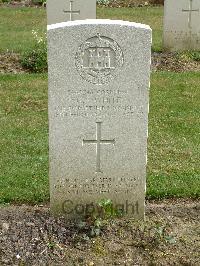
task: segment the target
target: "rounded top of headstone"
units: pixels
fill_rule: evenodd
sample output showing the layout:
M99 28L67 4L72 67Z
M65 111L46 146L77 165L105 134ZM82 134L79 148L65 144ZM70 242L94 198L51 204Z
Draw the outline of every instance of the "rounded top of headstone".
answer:
M48 32L50 30L67 27L71 26L90 25L112 25L125 26L129 26L133 27L147 30L151 30L150 26L145 24L138 23L126 21L118 20L100 19L87 19L85 20L81 20L71 21L54 24L48 25L47 28Z

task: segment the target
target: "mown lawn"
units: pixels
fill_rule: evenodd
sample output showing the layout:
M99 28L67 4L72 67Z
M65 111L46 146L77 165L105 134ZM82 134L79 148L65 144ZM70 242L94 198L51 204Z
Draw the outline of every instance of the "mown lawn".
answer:
M199 121L200 113L199 109L200 89L200 73L179 73L161 72L159 73L153 73L151 79L150 102L149 129L147 193L148 198L177 197L196 197L200 195L200 168L198 163L199 141ZM48 130L47 107L47 75L38 74L32 75L25 74L23 75L0 75L0 121L1 125L0 132L0 202L21 202L32 203L49 201L48 173Z
M183 73L173 73L162 72L153 74L151 80L150 103L149 126L148 164L147 194L150 198L155 197L170 197L177 196L194 197L200 195L200 166L199 162L200 142L200 132L199 128L200 120L200 111L199 107L200 91L200 73L193 73L189 72Z
M0 191L0 202L19 201L35 202L40 201L47 200L49 196L48 181L48 132L47 109L47 75L30 75L0 75L0 121L1 125L0 132Z
M145 24L149 25L152 29L152 36L153 40L152 49L155 51L161 51L162 49L162 34L163 28L163 7L141 7L143 8L137 7L139 8L99 8L97 14L98 18L109 19L117 19L136 22Z
M40 34L44 34L46 31L46 10L41 8L9 8L5 7L0 9L0 52L9 51L19 52L23 52L29 48L33 46L33 41L32 30L36 30ZM141 8L97 8L97 18L114 19L119 19L137 22L147 24L151 26L153 30L153 50L159 51L162 50L162 33L163 7L145 7Z
M34 8L6 8L8 7L2 8L1 6L0 11L0 52L10 51L19 52L23 52L32 46L33 40L32 30L37 30L41 34L46 32L46 12L44 9Z
M200 195L200 169L198 156L200 143L199 138L199 124L200 74L190 72L184 73L158 72L151 75L149 127L148 159L147 198L178 197L196 197ZM0 75L0 165L0 203L13 202L19 203L24 202L29 203L44 202L49 200L48 168L48 128L47 105L47 74L25 74L21 75ZM0 52L11 51L22 53L33 46L32 30L36 30L41 34L46 33L46 9L26 8L0 8ZM153 28L153 50L162 51L162 25L163 7L145 7L143 8L97 8L97 18L121 19L148 24Z

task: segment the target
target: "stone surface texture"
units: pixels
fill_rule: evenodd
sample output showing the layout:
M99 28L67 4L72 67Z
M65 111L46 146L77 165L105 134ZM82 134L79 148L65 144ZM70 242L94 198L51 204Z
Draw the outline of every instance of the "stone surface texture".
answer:
M180 0L176 1L172 0L165 0L164 9L164 33L163 38L164 48L169 51L194 50L200 50L200 0Z
M148 129L148 94L150 75L151 37L151 29L146 25L122 21L98 20L84 20L57 24L48 26L48 53L49 75L49 133L50 167L51 209L54 214L61 214L75 217L85 213L88 208L88 204L95 206L101 199L108 199L112 200L114 208L123 209L126 214L138 218L144 218L145 191L146 187L147 137Z
M69 21L79 20L88 19L95 19L96 17L96 0L48 0L47 3L47 25L54 24ZM72 14L70 10L74 12Z

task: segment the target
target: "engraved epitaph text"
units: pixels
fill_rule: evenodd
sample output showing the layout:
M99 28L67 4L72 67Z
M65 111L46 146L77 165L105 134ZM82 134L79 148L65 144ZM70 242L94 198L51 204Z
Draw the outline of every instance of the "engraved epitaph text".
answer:
M84 210L104 199L110 199L115 206L124 206L128 200L130 206L134 206L138 203L137 212L133 212L131 207L124 213L137 219L142 219L144 215L146 180L146 163L148 120L148 94L151 51L151 30L148 26L130 22L97 20L83 20L48 25L48 36L49 108L49 150L50 164L49 168L51 209L52 214L66 216L67 219L82 219L82 215L85 216ZM73 10L82 10L79 6L75 6L75 0Z

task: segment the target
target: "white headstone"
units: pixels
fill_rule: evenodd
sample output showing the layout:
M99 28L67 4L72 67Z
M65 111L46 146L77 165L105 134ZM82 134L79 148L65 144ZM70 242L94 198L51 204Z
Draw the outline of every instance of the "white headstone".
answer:
M54 24L69 21L79 20L88 19L95 19L96 17L96 0L48 0L47 3L47 25Z
M114 207L121 206L126 214L138 218L144 217L144 205L145 199L147 147L148 113L148 96L150 69L151 43L151 30L148 26L129 22L105 20L86 20L63 23L48 26L48 37L49 89L49 139L50 161L51 209L54 214L65 214L74 217L85 212L89 204L95 205L102 199L112 200Z
M200 0L165 0L164 11L164 48L169 51L188 50L200 50Z

